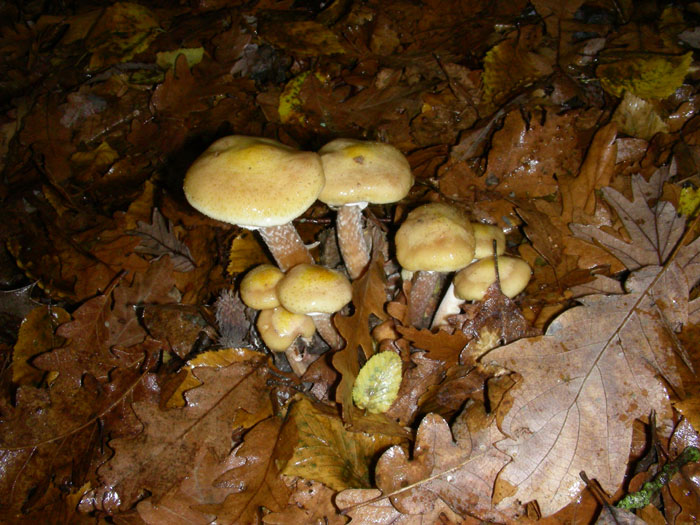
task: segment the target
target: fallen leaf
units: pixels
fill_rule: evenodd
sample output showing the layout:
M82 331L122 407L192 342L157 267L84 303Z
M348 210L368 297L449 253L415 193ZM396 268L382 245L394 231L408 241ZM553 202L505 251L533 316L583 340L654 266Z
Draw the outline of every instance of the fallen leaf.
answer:
M362 432L352 432L345 429L342 421L334 411L315 406L305 399L301 399L292 406L282 435L294 446L293 456L281 467L281 473L290 476L296 476L321 482L337 491L349 488L366 488L371 487L370 466L376 455L390 446L405 441L400 438L378 434L370 434Z
M285 449L287 445L280 441L282 420L276 416L264 420L250 430L246 435L243 443L232 452L236 464L214 481L214 485L229 488L229 494L223 502L211 505L199 505L197 509L208 514L216 515L217 524L260 523L264 510L280 511L286 507L290 492L280 475L276 460L279 448Z
M654 98L661 99L670 96L682 83L688 73L692 58L692 51L680 56L630 52L620 54L607 63L599 65L596 70L596 75L600 80L604 89L613 95L621 97L625 91L642 98Z
M378 489L371 489L361 492L341 492L336 500L346 514L365 520L381 518L387 511L394 516L407 515L430 515L435 505L445 504L460 517L472 516L496 522L504 520L505 516L493 508L491 501L494 480L498 472L507 461L507 457L493 447L493 442L501 436L493 419L486 416L482 405L472 402L456 420L451 431L447 423L439 416L431 414L423 419L417 431L413 455L410 459L405 449L398 446L392 447L382 454L377 464L375 476Z
M128 509L138 500L144 490L149 490L155 504L191 471L198 449L207 448L220 458L225 457L232 445L233 421L238 411L258 412L259 403L264 402L265 380L264 355L239 349L237 361L224 368L199 368L193 373L203 385L186 392L187 407L162 410L156 404L140 402L133 404L133 409L143 426L143 432L134 437L110 440L110 446L116 453L98 472L102 487L96 491L97 504L106 509Z
M385 413L397 398L402 378L402 361L398 354L391 351L375 353L360 369L353 386L353 401L358 408L366 410L370 413Z
M347 422L351 422L353 405L352 396L353 385L360 368L358 352L362 352L367 359L374 353L373 343L370 331L370 316L374 316L380 320L385 320L387 315L384 311L384 305L387 299L386 294L386 281L382 261L374 257L363 276L353 282L353 299L354 311L351 316L336 315L333 320L339 332L346 342L345 347L334 354L332 359L333 365L342 377L336 393L336 401L342 405L343 413L343 419Z
M180 272L185 272L193 270L195 266L191 254L187 245L176 237L173 229L173 225L171 221L165 219L158 209L154 207L152 214L152 222L150 225L144 222L137 222L137 228L132 232L141 238L140 244L133 249L137 253L150 255L157 259L165 255L169 255L173 266L173 269Z

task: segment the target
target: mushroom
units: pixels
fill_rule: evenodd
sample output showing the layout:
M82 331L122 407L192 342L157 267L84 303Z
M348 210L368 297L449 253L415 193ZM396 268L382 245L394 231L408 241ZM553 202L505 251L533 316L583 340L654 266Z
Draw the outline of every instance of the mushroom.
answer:
M523 259L507 256L497 257L498 265L498 277L496 273L496 257L490 256L479 260L471 264L456 274L454 278L455 295L460 299L474 301L482 300L488 288L498 280L500 285L501 292L511 299L524 290L531 277L531 268Z
M505 251L506 240L503 231L497 226L488 224L476 223L472 223L474 231L475 247L475 251L474 256L475 260L481 259L490 256L494 255L494 240L496 244L496 255L502 255ZM455 296L454 289L454 282L451 282L444 295L437 309L432 322L431 328L435 328L445 324L447 317L460 313L460 305L465 301Z
M325 145L320 151L326 183L318 199L337 210L336 229L339 247L350 278L354 280L362 274L370 261L370 247L363 234L362 219L362 210L368 203L381 204L394 203L406 196L413 184L413 178L408 161L398 149L388 144L347 139L336 139Z
M258 315L256 327L263 341L272 352L284 352L291 367L299 375L303 374L309 364L304 364L304 359L294 344L300 336L305 342L310 340L315 332L315 326L313 321L309 316L292 313L280 306L264 309Z
M311 255L295 229L291 221L306 211L317 198L324 184L323 168L318 154L296 150L270 139L234 135L219 139L197 158L187 171L184 182L185 197L193 207L207 216L248 229L258 229L264 241L282 271L302 262L313 262Z
M280 305L276 290L277 283L284 277L284 273L275 266L268 264L261 264L249 271L242 279L239 288L240 297L244 304L251 308L258 310L272 309Z
M332 349L342 348L343 340L333 325L329 315L338 311L352 300L352 287L347 278L341 273L318 265L302 263L289 270L277 286L277 294L281 305L293 313L310 315L319 333Z
M408 301L408 318L411 325L421 328L429 325L439 297L446 273L458 270L466 266L472 261L474 254L474 238L473 227L464 213L460 210L443 203L429 203L412 210L397 232L395 238L397 260L405 271L417 272L412 278L412 285Z

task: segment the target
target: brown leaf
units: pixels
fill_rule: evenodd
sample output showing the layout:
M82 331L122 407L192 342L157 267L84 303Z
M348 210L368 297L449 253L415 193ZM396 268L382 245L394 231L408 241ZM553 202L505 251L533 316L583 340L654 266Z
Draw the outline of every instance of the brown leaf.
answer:
M399 333L411 343L414 348L426 351L427 357L433 360L440 361L444 363L447 368L458 363L460 354L471 338L460 331L451 334L443 330L433 333L428 329L419 330L413 327L407 326L397 326L396 328Z
M158 209L154 207L152 214L152 222L150 225L144 222L137 222L137 229L133 232L141 238L140 244L133 249L138 253L154 256L156 259L165 255L169 255L175 271L184 272L190 271L194 269L194 262L187 245L178 239L173 231L173 225L171 221L165 219Z
M679 473L673 476L668 484L668 491L662 492L667 511L666 518L668 523L692 523L700 513L700 464L695 462L687 464L681 468ZM682 419L674 431L669 443L669 451L672 457L677 457L689 446L700 447L700 438L697 431L687 419ZM681 511L674 515L669 512L676 505ZM676 504L672 506L668 499L672 500Z
M78 383L85 372L103 381L114 367L129 367L135 361L143 359L143 355L139 354L133 355L123 354L119 356L112 351L116 348L126 348L143 341L146 334L141 326L134 307L146 303L162 303L173 302L167 294L171 291L173 284L169 260L165 258L151 264L146 274L137 274L130 283L125 279L120 280L111 295L100 295L84 303L73 313L73 321L61 325L56 333L68 341L65 346L38 356L32 363L42 370L57 371L66 374Z
M682 271L674 262L664 268L652 267L642 269L631 294L617 296L589 296L580 300L583 306L566 311L551 324L544 336L521 340L491 352L482 359L487 363L497 364L521 374L522 379L512 392L513 407L502 416L501 428L508 437L498 447L515 458L501 473L499 480L515 487L515 492L507 501L536 499L545 517L568 504L583 484L578 473L584 470L609 493L614 493L623 480L632 434L633 419L647 417L654 409L665 424L670 419L670 406L665 388L656 377L662 375L674 388L681 387L673 353L674 341L665 326L681 321L683 305L687 305L687 288L674 286L680 281L686 281ZM662 313L653 298L665 304L677 304L677 310Z
M343 419L348 422L352 421L352 390L355 379L360 368L359 352L363 353L365 358L369 358L374 352L372 339L370 331L370 317L374 316L380 320L388 318L383 308L386 301L386 279L384 273L382 260L373 259L364 275L353 282L353 299L354 313L350 316L335 315L334 320L337 328L347 345L341 350L336 352L333 357L333 365L342 375L341 381L337 388L336 399L343 407Z
M280 440L282 420L276 417L271 417L261 422L247 433L244 442L232 452L237 464L214 481L215 485L228 488L230 493L222 503L199 506L197 509L208 514L216 515L217 523L227 524L252 523L260 523L263 508L274 512L280 511L286 507L290 492L283 480L276 462L280 449L285 450L289 446Z
M388 418L398 421L399 425L407 426L411 424L418 413L420 401L427 391L441 381L445 375L443 363L426 357L424 352L413 352L411 356L411 361L416 366L407 370L404 374L397 398L385 414Z
M113 510L130 508L145 490L151 491L155 503L190 472L199 449L208 447L217 457L224 458L232 445L233 421L238 411L257 412L259 404L265 400L265 359L263 355L240 349L238 361L224 368L214 369L196 369L194 374L204 384L186 393L187 407L160 411L157 404L140 402L133 405L133 409L143 425L143 432L134 438L121 438L110 441L110 445L115 451L114 455L98 472L103 487L97 491L98 502L103 508Z
M376 483L381 493L373 489L364 492L369 498L363 497L361 492L339 494L336 502L353 518L362 516L365 520L377 512L376 507L386 508L378 512L378 517L388 511L393 514L424 515L431 512L435 505L445 504L461 517L472 516L487 520L503 521L505 516L493 508L491 501L494 479L507 460L506 456L494 448L493 442L501 437L492 417L486 417L482 404L472 403L457 419L451 429L441 417L431 414L425 417L418 428L412 460L402 447L395 446L386 451L379 459L376 469ZM391 502L393 508L389 509L386 502ZM363 509L368 504L372 504L371 508Z
M330 525L341 525L347 522L345 518L339 515L336 507L333 503L336 492L320 483L296 478L292 480L287 479L292 492L288 503L283 511L266 514L263 518L263 523L270 525L287 525L293 523L322 523Z

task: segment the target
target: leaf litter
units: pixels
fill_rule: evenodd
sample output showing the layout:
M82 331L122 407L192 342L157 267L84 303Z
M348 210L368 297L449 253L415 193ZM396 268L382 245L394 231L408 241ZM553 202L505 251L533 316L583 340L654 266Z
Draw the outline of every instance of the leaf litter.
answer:
M140 523L347 523L528 523L537 519L591 522L598 504L584 487L581 471L606 493L606 502L621 498L641 449L662 449L645 468L658 470L697 442L700 247L692 197L698 189L697 76L687 35L696 33L692 9L675 5L646 16L623 3L615 9L579 1L490 4L464 0L448 7L438 2L330 3L257 2L232 7L217 1L175 7L121 2L102 9L76 3L44 13L38 4L4 6L0 32L3 104L0 119L0 189L3 249L0 264L3 374L0 383L0 518L3 522ZM298 378L280 355L270 355L253 328L253 315L235 293L241 272L269 259L253 234L204 217L186 206L181 189L184 170L214 139L233 134L270 137L312 151L342 136L390 142L407 155L417 180L412 193L398 206L371 205L373 262L353 287L353 305L332 319L347 345L332 353L317 339L296 349L309 369ZM521 255L535 271L527 290L511 301L493 287L484 302L464 305L442 330L419 330L406 323L406 299L393 253L393 234L410 208L431 201L451 202L507 232L509 253ZM662 489L662 500L632 516L617 516L615 508L601 504L599 521L657 519L683 524L697 513L695 465L688 465ZM373 414L353 405L352 392L363 364L384 351L400 358L396 398L385 413ZM328 208L317 203L296 224L317 259L341 269ZM655 442L643 442L640 422L657 430Z

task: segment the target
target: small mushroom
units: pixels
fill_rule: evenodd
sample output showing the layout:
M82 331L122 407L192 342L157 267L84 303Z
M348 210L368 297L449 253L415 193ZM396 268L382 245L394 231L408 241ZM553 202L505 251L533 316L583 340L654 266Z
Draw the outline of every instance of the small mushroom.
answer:
M456 274L454 278L455 295L460 299L474 301L482 300L488 288L497 281L495 257L491 256L474 262ZM523 259L507 256L499 256L498 261L498 276L501 292L511 299L524 290L531 277L531 268Z
M219 139L197 158L187 171L184 182L185 196L193 207L207 216L248 229L257 229L282 271L302 262L314 262L311 256L291 221L305 212L317 198L324 184L324 175L320 157L317 153L300 151L270 139L234 135Z
M477 260L494 255L494 240L496 244L496 254L501 255L505 252L506 242L504 232L497 226L488 224L476 223L472 223L474 231L475 246L474 259ZM444 295L435 313L431 327L432 329L444 324L448 316L460 313L460 306L464 301L456 297L454 293L454 282L451 282Z
M313 320L320 335L332 349L342 348L343 340L333 325L330 315L340 310L352 300L352 287L347 278L341 273L318 265L304 263L294 267L288 271L283 279L277 284L277 294L282 306L294 313L309 315Z
M281 306L262 310L257 317L256 327L263 341L272 352L284 352L291 367L297 375L302 375L309 364L304 364L304 359L295 344L298 337L308 342L313 336L315 332L315 326L313 321L309 316L292 313Z
M271 309L280 305L277 295L276 287L278 282L284 277L284 273L275 266L268 264L263 264L255 267L246 274L241 281L239 291L241 299L246 306L259 310Z
M413 178L408 161L398 149L388 144L347 139L336 139L325 145L320 151L326 183L318 199L337 210L336 229L339 247L350 278L354 280L362 274L370 261L370 247L363 233L362 210L368 203L385 204L397 202L406 196L413 184Z
M408 300L409 322L420 329L429 325L438 302L446 274L460 269L466 266L472 261L474 254L474 238L473 227L464 213L458 209L443 203L429 203L421 206L410 212L395 235L396 255L399 263L405 271L416 272L412 277L412 286Z

